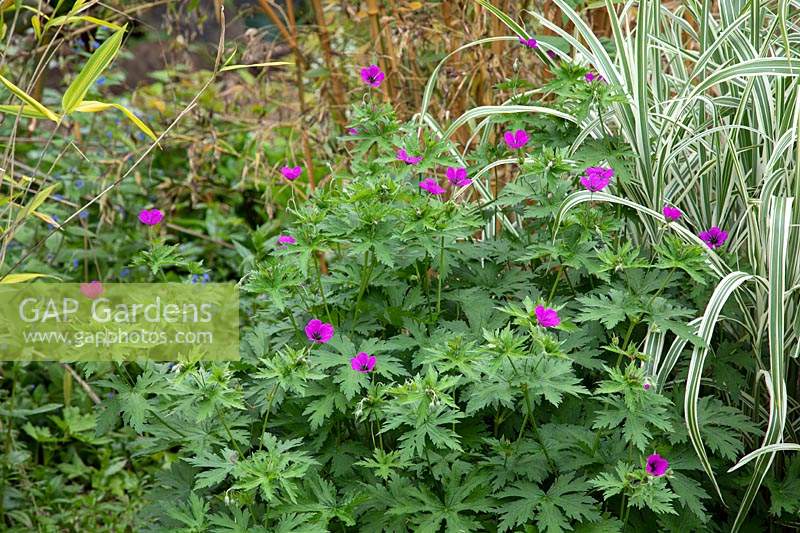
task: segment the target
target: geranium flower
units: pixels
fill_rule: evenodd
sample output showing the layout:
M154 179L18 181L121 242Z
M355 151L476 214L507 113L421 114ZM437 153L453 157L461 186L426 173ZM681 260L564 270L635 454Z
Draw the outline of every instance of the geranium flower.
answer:
M380 86L385 77L385 75L377 65L373 64L369 66L362 68L360 73L362 81L371 87L376 88Z
M139 212L138 217L140 222L146 225L153 226L159 224L163 219L163 213L159 209L155 209L149 210L146 209Z
M580 179L580 183L588 190L592 192L599 192L607 186L614 175L614 171L612 168L598 167L590 167L586 169L586 175Z
M509 149L515 150L523 147L527 143L529 139L528 135L526 131L521 129L519 129L514 132L508 131L504 133L504 140Z
M374 355L370 355L364 352L359 352L356 357L351 359L351 366L356 372L363 373L367 373L371 372L374 368L376 364L376 358Z
M466 168L460 167L448 167L446 171L446 176L448 180L452 185L460 187L464 187L470 185L473 181L467 177L467 173Z
M349 135L357 135L359 132L357 128L350 128L347 130Z
M300 166L291 167L287 166L283 166L280 170L284 178L291 181L297 179L301 174L304 169Z
M724 244L728 237L728 233L716 226L712 226L709 230L701 232L699 236L712 250L720 247Z
M305 330L308 340L314 343L326 343L334 336L334 329L332 325L333 324L325 323L318 319L312 319L306 325Z
M541 305L540 305L535 308L535 315L540 326L547 328L558 326L561 322L556 310L551 308L547 308Z
M604 79L602 75L591 72L589 72L585 74L585 78L586 82L591 83L597 81L604 81Z
M423 156L413 156L409 155L405 149L402 148L397 150L396 155L396 159L404 162L409 165L415 165L423 160Z
M669 467L669 462L658 454L653 454L647 457L646 465L645 469L648 474L655 477L660 477L664 475Z
M549 50L545 53L547 53L547 56L551 59L557 59L558 57L557 53L553 50Z
M297 242L295 238L289 235L280 235L278 238L277 242L281 244L294 244Z
M424 190L434 195L440 195L445 193L445 189L442 188L434 178L427 178L419 183L419 187Z
M682 214L681 210L677 208L668 205L664 205L663 210L663 214L665 218L668 222L673 222L681 218Z
M521 37L520 36L519 41L520 43L529 48L537 48L538 46L537 40L533 38L525 39Z

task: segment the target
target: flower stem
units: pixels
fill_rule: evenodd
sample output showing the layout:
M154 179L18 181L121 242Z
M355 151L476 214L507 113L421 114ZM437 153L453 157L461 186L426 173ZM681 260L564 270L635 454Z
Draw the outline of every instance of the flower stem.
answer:
M224 418L217 405L215 405L215 409L218 417L224 428L226 432L228 437L239 455L239 457L243 459L244 455L235 439L234 439L230 430Z
M362 278L359 289L359 292L356 300L354 312L354 323L358 316L360 303L368 285L371 274L371 268L368 269L370 254L368 249L364 254L364 259L362 267Z
M268 419L270 414L272 405L277 392L278 384L280 383L276 382L273 387L270 393L266 410L259 439L259 452L263 446L263 436L266 431Z
M548 307L554 296L559 282L563 273L564 268L563 264L559 269L552 287L547 300Z
M320 293L326 312L327 318L329 323L333 323L330 312L327 302L324 289L322 282L321 268L318 260L315 258L314 262L316 267L317 281Z
M441 310L441 299L442 283L444 264L444 236L442 236L441 239L440 255L439 262L438 283L437 294L437 299L436 314L438 318Z
M539 444L548 463L551 468L554 468L554 464L547 451L547 449L543 442L533 415L527 386L523 386L523 391L525 402L527 416L530 421L531 427L535 438Z

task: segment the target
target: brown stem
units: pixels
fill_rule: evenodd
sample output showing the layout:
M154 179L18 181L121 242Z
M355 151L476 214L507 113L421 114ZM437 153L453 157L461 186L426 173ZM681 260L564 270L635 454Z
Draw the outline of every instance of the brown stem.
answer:
M391 81L392 77L386 68L385 53L380 34L380 10L377 0L367 0L367 11L370 21L370 30L372 41L378 52L378 60L381 70L387 73L386 83L382 86L386 89L383 91L384 101L394 101L391 86Z
M99 397L89 384L67 363L62 363L62 367L67 370L74 380L78 382L93 402L96 405L102 403Z
M258 0L260 7L276 26L284 38L289 44L295 56L295 81L301 121L301 136L306 169L311 189L315 189L315 182L313 170L313 160L307 130L304 126L307 112L303 80L304 74L304 59L300 51L297 41L297 29L292 0L287 2L287 8L286 12L287 24L284 23L267 0Z
M324 14L324 9L320 0L311 0L317 23L317 30L326 66L330 74L331 88L330 94L332 99L331 109L334 120L343 128L346 124L344 113L347 103L340 73L335 62L330 42L330 37L328 32Z

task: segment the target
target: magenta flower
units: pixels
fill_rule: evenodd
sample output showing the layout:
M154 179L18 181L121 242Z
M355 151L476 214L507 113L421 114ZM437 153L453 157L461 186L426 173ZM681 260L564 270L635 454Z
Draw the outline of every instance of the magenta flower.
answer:
M595 81L604 81L604 79L602 75L593 73L594 72L590 72L586 73L585 78L586 82L591 83Z
M396 159L404 162L409 165L415 165L423 160L423 156L412 156L408 154L406 150L401 148L397 150L396 155Z
M359 132L357 128L350 128L347 130L349 135L357 135Z
M316 343L326 343L334 336L334 329L332 325L333 324L325 323L318 319L311 319L305 327L305 332L309 341Z
M519 40L520 43L529 48L537 48L538 46L537 40L533 38L525 39L522 37L520 37Z
M716 226L712 226L709 230L701 232L699 236L712 250L720 247L724 244L728 237L728 233Z
M645 382L643 386L644 390L649 390L651 388L651 384L649 382Z
M146 210L139 211L138 218L140 222L146 225L153 226L158 224L162 221L164 216L163 212L158 209Z
M547 56L551 59L557 59L558 55L557 54L554 50L548 50L547 52Z
M598 167L590 167L586 169L586 175L580 178L580 182L586 189L592 192L598 192L602 190L607 186L614 175L614 171L612 168Z
M668 222L673 222L681 218L682 214L681 210L677 208L665 204L662 211L665 218Z
M535 308L535 313L537 320L542 327L549 328L558 326L561 322L556 310L551 308L545 308L544 306L540 305Z
M513 150L522 148L527 143L529 139L528 135L526 131L521 129L519 129L514 132L508 131L504 133L504 140L509 149Z
M448 180L452 185L460 187L465 187L471 184L472 180L467 177L467 173L466 168L460 167L448 167L446 171L446 176Z
M374 368L376 364L376 358L374 355L370 355L364 352L359 352L356 357L351 359L351 366L356 372L363 373L367 373L371 372Z
M293 167L283 166L280 171L284 178L288 180L292 181L298 178L301 174L303 170L301 166L297 166Z
M660 477L664 475L669 467L669 462L658 454L653 454L647 457L646 465L645 469L648 474L655 477Z
M372 65L362 68L360 72L362 81L368 85L374 88L378 88L381 84L385 77L385 75L377 65L373 64Z
M283 244L296 244L296 241L297 242L295 238L289 235L280 235L278 238L278 243Z
M427 178L419 183L419 187L433 195L440 195L445 193L445 189L440 186L437 181L433 178Z

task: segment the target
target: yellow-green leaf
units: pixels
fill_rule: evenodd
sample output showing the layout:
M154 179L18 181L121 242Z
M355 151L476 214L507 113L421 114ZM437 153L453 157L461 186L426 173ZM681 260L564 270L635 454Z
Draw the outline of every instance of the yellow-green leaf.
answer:
M23 209L19 211L15 219L15 225L28 216L31 212L36 210L50 195L60 184L53 184L39 191L30 202Z
M42 35L42 31L40 19L38 15L34 15L31 19L31 23L34 30L35 34L37 40L41 40Z
M9 274L0 280L0 284L8 284L19 283L43 277L48 278L61 279L55 276L37 273L20 273L18 274Z
M24 117L29 118L36 118L47 119L49 117L32 106L25 104L21 105L0 105L0 114L16 115L19 114Z
M75 108L74 112L81 112L94 113L103 111L112 108L119 110L144 133L155 141L157 137L153 131L140 119L132 112L124 106L120 104L95 101L84 101Z
M290 65L293 63L281 61L276 62L271 62L251 64L239 64L229 65L221 68L220 71L221 72L254 67L260 67L279 66Z
M60 229L60 226L58 222L54 220L51 216L45 213L42 213L38 211L32 211L31 214L36 217L48 224Z
M100 47L94 52L76 77L72 81L62 97L62 109L65 114L72 113L84 99L90 88L110 64L118 52L122 42L126 26L123 27L102 43Z
M59 116L50 110L31 96L26 93L10 81L1 75L0 76L0 82L4 85L15 95L29 105L41 113L47 118L55 122L59 122Z
M90 16L63 15L63 16L56 17L47 22L44 27L44 31L47 31L50 27L64 25L77 22L86 22L100 26L107 27L116 31L122 30L122 27L117 24Z

